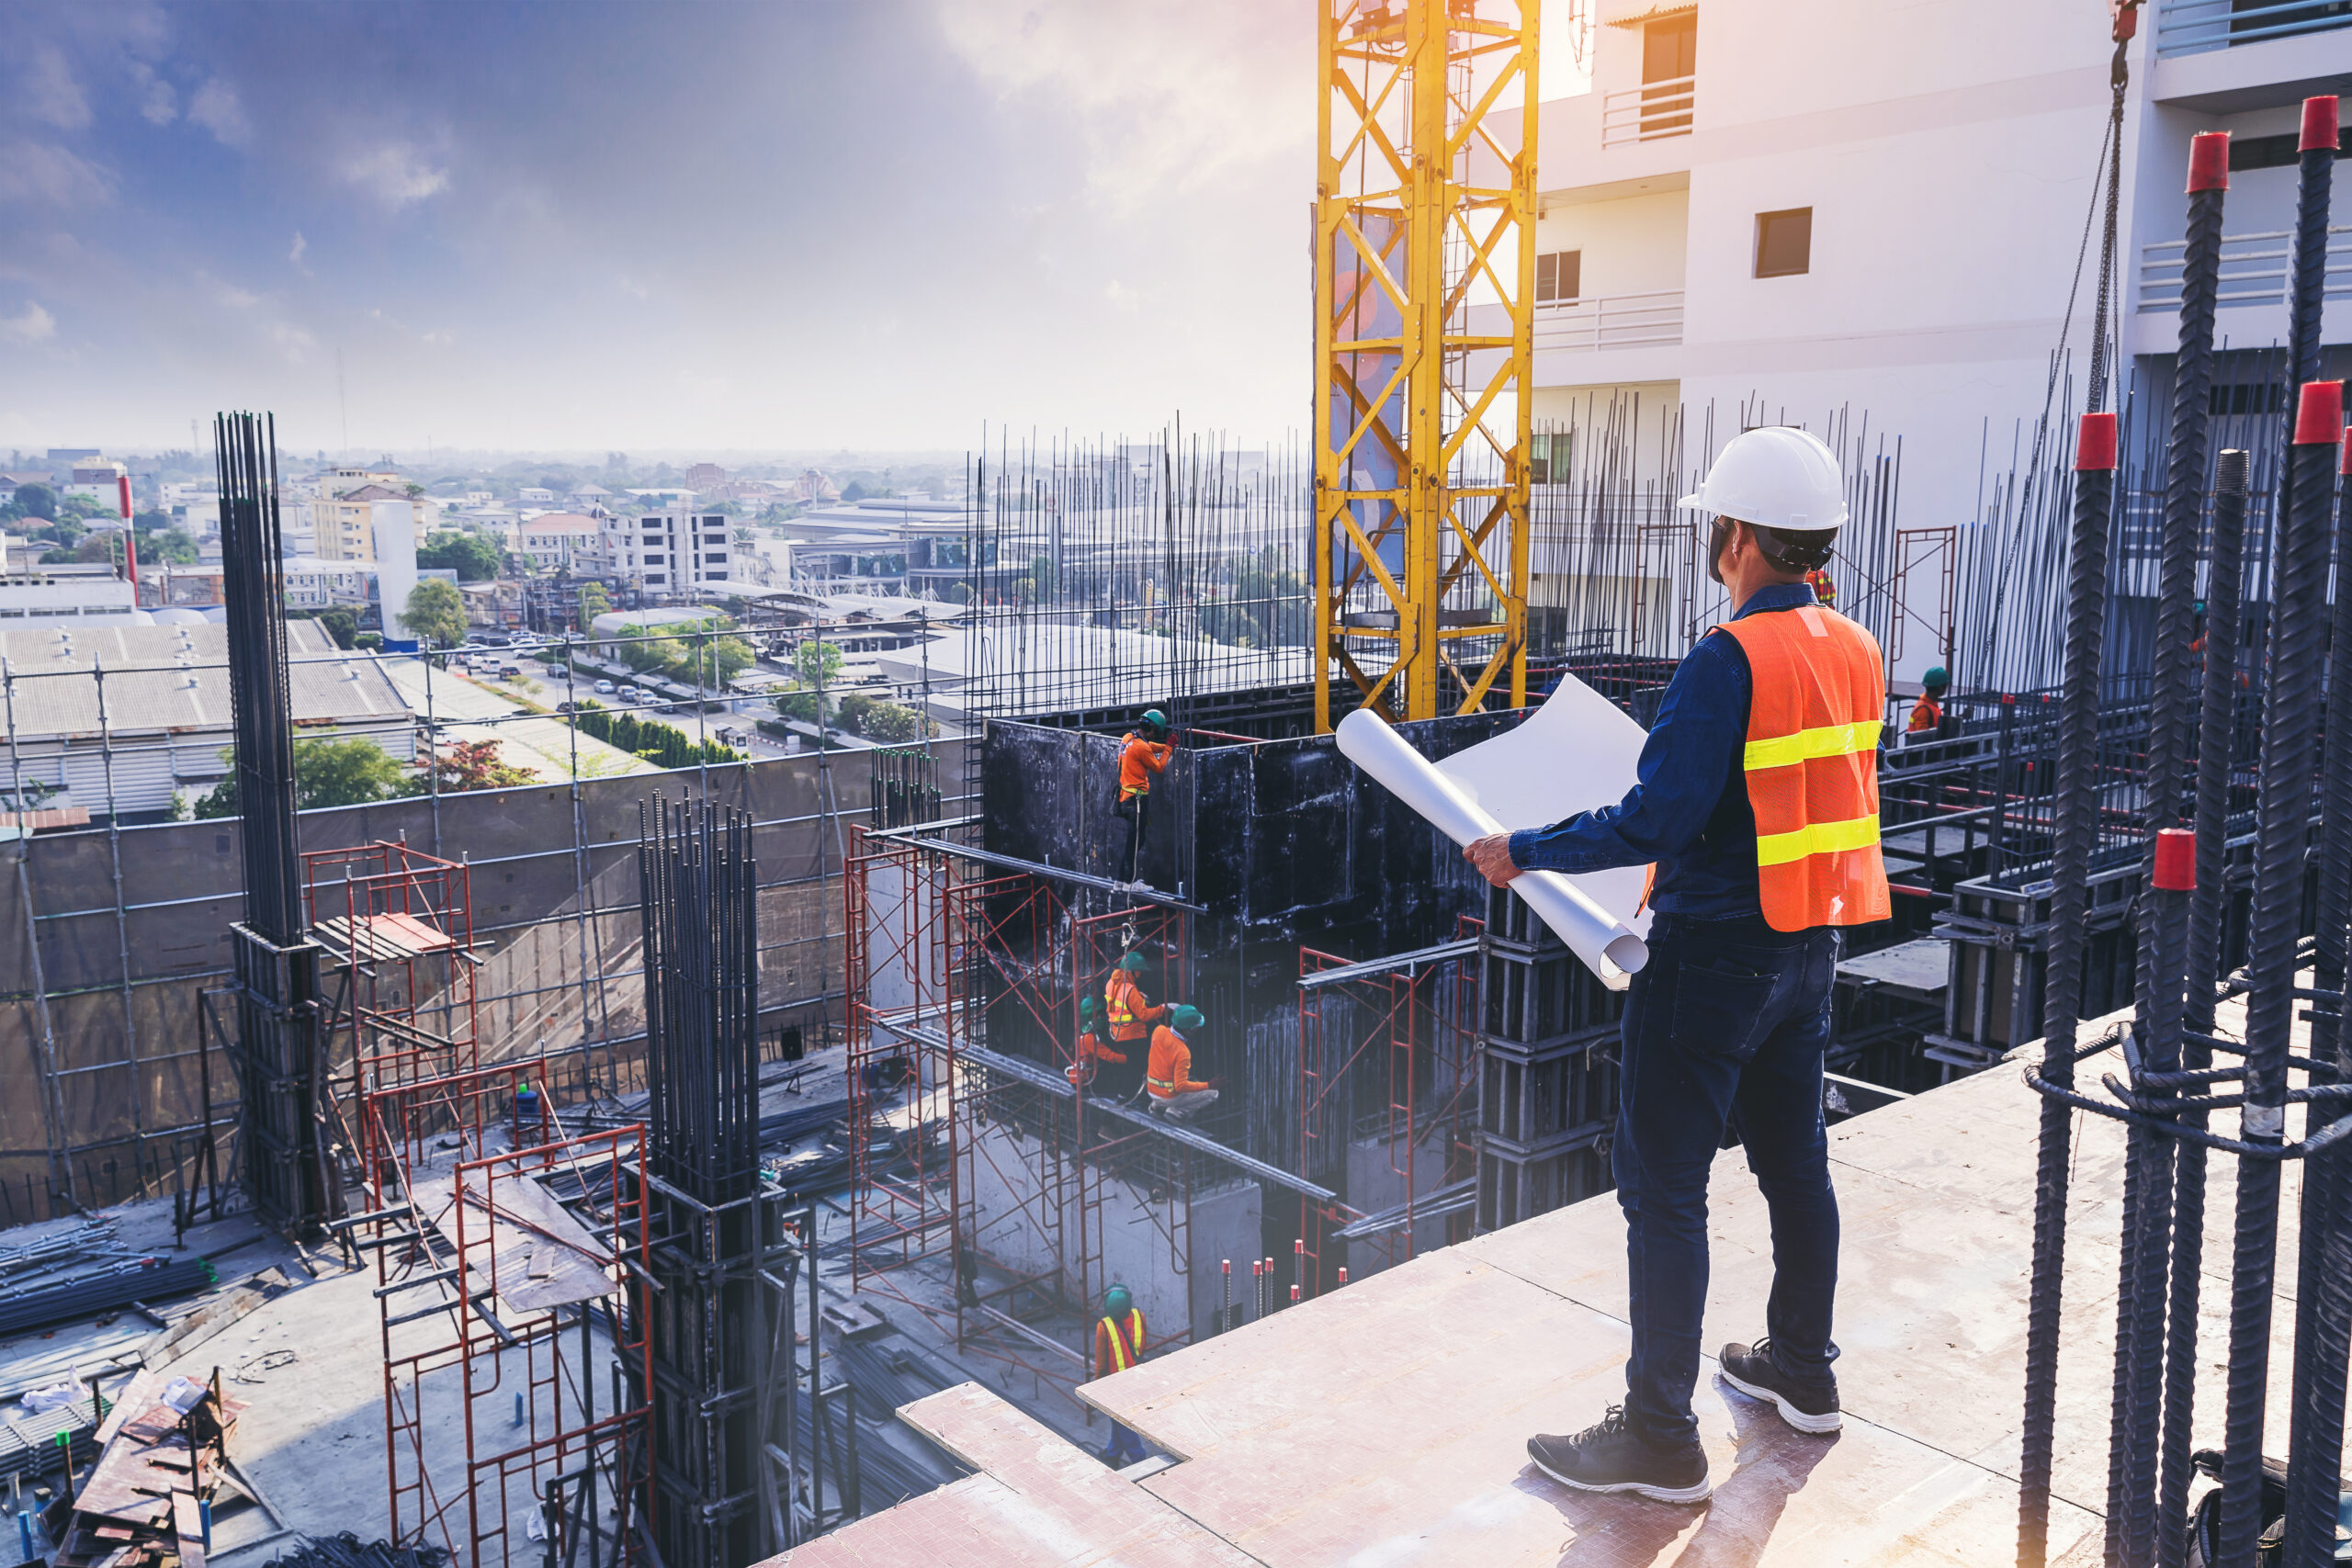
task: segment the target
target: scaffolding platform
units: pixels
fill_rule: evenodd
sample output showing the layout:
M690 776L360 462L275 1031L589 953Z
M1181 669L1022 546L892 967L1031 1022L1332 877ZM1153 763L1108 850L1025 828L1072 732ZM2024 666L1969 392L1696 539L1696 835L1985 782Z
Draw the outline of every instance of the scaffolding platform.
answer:
M1702 1369L1697 1405L1716 1491L1702 1507L1570 1492L1529 1466L1522 1445L1532 1432L1577 1430L1621 1399L1627 1337L1623 1219L1606 1194L1419 1258L1297 1307L1082 1387L1081 1397L1178 1461L1129 1479L1051 1439L960 1447L955 1432L1020 1420L986 1390L967 1386L908 1407L907 1418L969 1458L984 1473L857 1524L779 1561L801 1567L934 1563L949 1542L989 1542L991 1563L1232 1562L1235 1549L1269 1568L1343 1562L1636 1565L1727 1561L1748 1564L1979 1564L2014 1560L2037 1101L2009 1064L1840 1123L1830 1134L1845 1228L1838 1333L1846 1428L1831 1438L1802 1436ZM2051 1530L2052 1563L2096 1563L2102 1546L2123 1135L2114 1122L2078 1119ZM1759 1335L1771 1264L1763 1204L1736 1148L1720 1156L1713 1186L1707 1346ZM2208 1346L2222 1343L2234 1193L2225 1162L2213 1166L2201 1302ZM2282 1292L2273 1331L2270 1451L2283 1451L2293 1303ZM2197 1440L2218 1435L2222 1374L2209 1365L2197 1391ZM2296 1254L2293 1190L2284 1202L2279 1255ZM1083 1485L1095 1502L1066 1508L1056 1497ZM2112 1066L2096 1057L2080 1069L2090 1079Z

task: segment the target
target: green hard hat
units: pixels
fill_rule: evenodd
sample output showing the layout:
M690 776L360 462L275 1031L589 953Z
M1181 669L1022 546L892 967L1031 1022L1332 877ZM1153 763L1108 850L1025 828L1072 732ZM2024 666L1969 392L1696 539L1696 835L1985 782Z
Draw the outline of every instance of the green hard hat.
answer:
M1148 710L1141 716L1141 722L1147 726L1165 729L1168 726L1168 722L1163 713L1155 708Z
M1132 1294L1124 1283L1114 1283L1109 1286L1104 1294L1103 1303L1106 1314L1115 1316L1124 1315L1132 1309Z
M1081 1019L1091 1019L1096 1010L1096 1002L1091 995L1080 997L1079 1003L1079 1013Z
M1944 666L1937 665L1927 670L1922 678L1922 682L1925 687L1931 689L1939 689L1946 687L1950 684L1950 677Z
M1143 956L1138 953L1130 952L1122 958L1119 964L1120 968L1132 972L1141 972L1146 966L1146 962Z
M1189 1005L1179 1004L1172 1009L1170 1014L1170 1022L1180 1030L1199 1027L1204 1021L1204 1015L1196 1009Z

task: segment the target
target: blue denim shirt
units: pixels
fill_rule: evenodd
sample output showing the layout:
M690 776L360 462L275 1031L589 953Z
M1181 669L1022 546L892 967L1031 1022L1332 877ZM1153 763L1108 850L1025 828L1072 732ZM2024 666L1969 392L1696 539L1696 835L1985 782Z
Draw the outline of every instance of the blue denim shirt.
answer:
M1655 863L1657 870L1650 906L1658 912L1708 919L1759 915L1756 829L1741 767L1753 685L1746 655L1735 637L1702 637L1678 666L1639 759L1636 784L1618 805L1575 816L1547 827L1510 834L1511 859L1521 869L1582 873ZM1753 593L1736 616L1798 608L1818 602L1810 585L1770 585Z

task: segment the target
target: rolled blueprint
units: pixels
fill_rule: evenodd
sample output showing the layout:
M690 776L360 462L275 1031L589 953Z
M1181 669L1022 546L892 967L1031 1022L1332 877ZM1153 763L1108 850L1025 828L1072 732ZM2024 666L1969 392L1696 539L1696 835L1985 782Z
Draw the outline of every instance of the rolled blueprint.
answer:
M1340 750L1458 845L1502 830L1497 820L1409 746L1388 724L1366 710L1348 714L1336 729ZM1523 872L1510 886L1611 989L1623 990L1648 959L1643 938L1555 872Z

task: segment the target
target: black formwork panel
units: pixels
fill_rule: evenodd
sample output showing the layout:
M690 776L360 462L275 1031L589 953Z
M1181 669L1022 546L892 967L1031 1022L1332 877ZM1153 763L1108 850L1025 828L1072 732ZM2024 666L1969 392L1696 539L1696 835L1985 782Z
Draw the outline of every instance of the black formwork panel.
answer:
M1618 1085L1617 1040L1623 997L1609 991L1515 895L1492 888L1487 900L1480 955L1482 987L1479 1016L1476 1230L1498 1229L1611 1189L1607 1145L1616 1119Z

